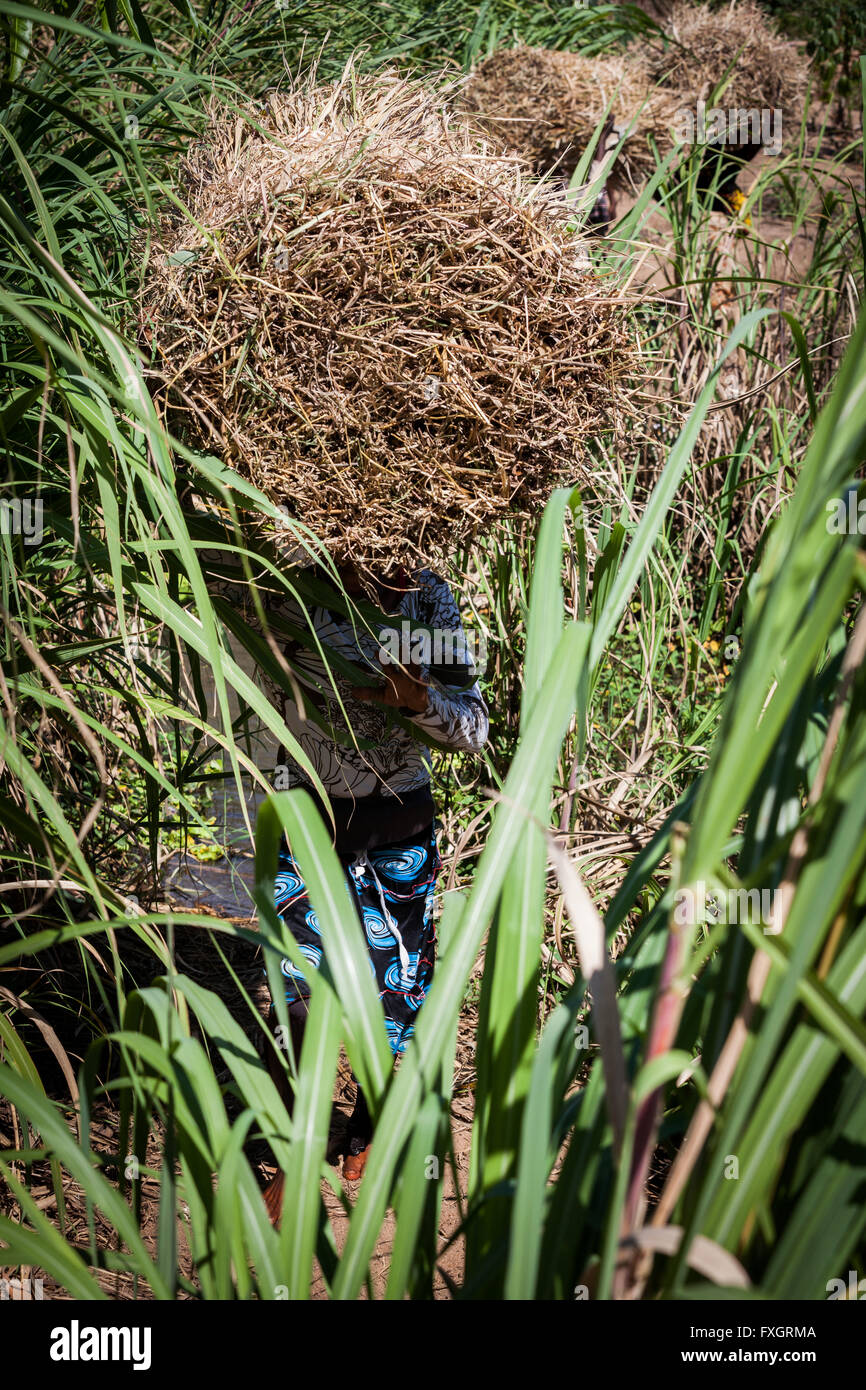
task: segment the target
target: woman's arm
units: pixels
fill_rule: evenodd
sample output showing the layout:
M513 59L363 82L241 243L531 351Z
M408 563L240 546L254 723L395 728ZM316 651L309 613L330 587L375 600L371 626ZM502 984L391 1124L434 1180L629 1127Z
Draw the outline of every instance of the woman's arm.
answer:
M439 641L439 646L447 655L447 661L436 666L435 684L431 684L431 666L408 663L398 666L391 663L383 669L385 686L356 688L352 695L364 701L376 700L398 710L439 744L455 751L481 752L489 733L488 711L477 682L467 689L447 682L445 675L451 663L456 669L474 671L475 664L454 597L445 580L429 571L422 571L418 583L419 619Z
M424 712L410 714L412 722L446 746L456 751L480 752L487 740L489 729L488 711L479 688L477 684L464 691L446 687L438 688L428 685L428 706Z

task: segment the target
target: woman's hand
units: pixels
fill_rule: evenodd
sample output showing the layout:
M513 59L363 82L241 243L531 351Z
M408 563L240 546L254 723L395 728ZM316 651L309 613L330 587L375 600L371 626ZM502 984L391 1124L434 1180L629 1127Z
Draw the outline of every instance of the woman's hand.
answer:
M391 708L406 709L419 714L426 712L429 701L429 688L427 683L420 679L420 668L413 663L408 663L405 667L392 664L386 665L380 661L386 681L383 686L355 687L352 692L354 697L363 702L377 701Z

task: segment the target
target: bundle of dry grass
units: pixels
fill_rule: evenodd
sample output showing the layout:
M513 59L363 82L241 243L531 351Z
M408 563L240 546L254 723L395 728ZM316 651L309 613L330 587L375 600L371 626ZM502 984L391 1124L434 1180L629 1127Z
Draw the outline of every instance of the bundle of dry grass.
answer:
M526 156L538 174L554 169L569 180L597 127L608 119L619 133L629 132L617 162L618 174L636 184L654 169L656 161L647 138L650 134L664 153L671 148L674 117L680 99L668 90L655 89L646 64L639 54L587 57L575 53L520 45L494 52L474 69L466 83L464 101L476 120L502 145Z
M496 155L434 94L391 73L369 77L349 70L338 84L315 86L313 80L245 116L213 110L206 140L190 152L182 178L190 216L177 216L158 227L142 296L142 319L159 348L166 395L183 414L194 439L222 456L325 541L334 556L382 565L435 560L503 514L530 515L541 507L553 484L586 476L583 447L589 438L614 426L631 357L624 305L591 269L586 252L563 224L561 207L529 178L521 162Z
M681 94L683 104L694 106L699 99L707 100L731 66L732 70L718 104L728 108L782 110L785 116L799 117L808 81L808 62L795 43L780 36L764 10L753 0L733 0L718 10L687 0L677 0L663 24L674 43L664 51L635 54L637 60L647 67L650 80Z

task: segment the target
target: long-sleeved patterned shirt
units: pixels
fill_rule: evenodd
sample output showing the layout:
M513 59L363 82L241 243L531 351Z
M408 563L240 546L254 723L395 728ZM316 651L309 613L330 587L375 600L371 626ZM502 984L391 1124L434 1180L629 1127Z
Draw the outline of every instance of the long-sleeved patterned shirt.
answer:
M332 671L331 678L319 653L296 649L292 655L293 670L304 685L317 687L319 708L333 727L349 725L360 740L373 742L373 747L355 748L337 744L310 720L302 720L293 701L285 701L285 721L317 771L329 796L358 797L406 792L430 783L430 749L392 721L391 711L379 704L362 702L353 697L351 682ZM428 707L423 713L406 713L407 720L442 746L455 750L480 751L488 735L488 712L477 682L464 691L439 681L429 684ZM442 632L455 633L453 657L471 664L457 605L446 581L427 569L417 574L414 587L404 594L391 619L391 627L398 630L402 617ZM378 658L380 644L376 636L352 625L349 620L324 608L314 608L310 616L320 641L355 663L372 666L371 683L378 683L382 676ZM307 785L307 779L299 767L290 766L288 785ZM321 693L334 680L348 719L343 717L336 698ZM421 665L421 679L430 680L430 666Z
M266 689L298 743L309 758L329 796L339 798L399 795L430 786L430 750L393 719L393 711L377 702L369 703L354 698L352 683L332 666L330 673L320 653L293 643L287 653L294 674L328 725L347 734L350 729L362 747L338 743L312 720L301 716L295 701L266 677ZM488 712L477 682L464 689L444 683L445 667L438 665L434 674L421 662L421 679L430 681L427 709L421 713L402 712L406 721L447 749L479 752L488 736ZM473 665L457 604L446 581L426 568L420 571L388 620L390 628L399 632L402 618L454 636L450 641L450 655L455 664ZM279 612L298 627L312 626L321 644L370 671L371 686L384 680L379 658L380 636L323 607L314 607L306 613L288 596L280 601ZM310 786L309 779L298 764L289 760L279 787Z

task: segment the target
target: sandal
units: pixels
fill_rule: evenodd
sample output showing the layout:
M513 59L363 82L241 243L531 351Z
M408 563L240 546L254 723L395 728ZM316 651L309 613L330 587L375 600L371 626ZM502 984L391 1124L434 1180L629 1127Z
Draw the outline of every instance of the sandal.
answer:
M363 1176L370 1150L370 1140L355 1137L349 1140L349 1152L345 1155L343 1165L343 1177L350 1182L359 1181Z
M268 1216L275 1228L279 1229L281 1220L285 1179L285 1175L281 1170L265 1187L262 1194Z

